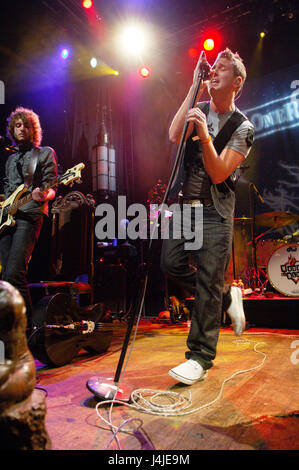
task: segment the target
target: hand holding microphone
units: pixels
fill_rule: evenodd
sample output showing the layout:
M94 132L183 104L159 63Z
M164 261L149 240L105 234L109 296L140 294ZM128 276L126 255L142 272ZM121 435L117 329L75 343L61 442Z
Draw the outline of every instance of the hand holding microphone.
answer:
M206 56L205 51L202 51L201 53L194 72L194 81L196 81L199 77L200 74L203 81L208 80L210 77L210 71L211 67L208 62Z
M206 56L205 51L202 51L198 60L196 67L194 71L193 80L193 87L197 84L199 79L201 79L201 82L199 90L201 94L207 86L210 79L211 73L211 67L208 62Z

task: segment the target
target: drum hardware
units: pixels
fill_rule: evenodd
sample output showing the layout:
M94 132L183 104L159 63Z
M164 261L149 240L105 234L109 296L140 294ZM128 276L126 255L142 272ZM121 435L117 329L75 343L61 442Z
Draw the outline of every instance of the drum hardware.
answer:
M260 271L257 264L257 255L256 238L255 229L257 216L256 215L256 202L258 197L262 203L265 203L255 185L251 182L249 185L249 196L250 204L251 224L250 226L251 230L251 247L252 263L253 267L251 271L252 275L250 277L250 282L252 278L252 284L253 290L263 288L266 282L263 283L260 278ZM251 196L253 192L253 197Z
M299 229L296 229L298 230L290 235L287 235L283 237L283 240L287 241L289 240L293 240L291 239L299 237Z
M299 220L299 215L292 213L289 211L277 211L265 213L256 216L256 203L257 197L263 204L264 202L259 192L253 183L249 183L250 215L252 216L251 225L251 239L248 245L250 245L252 250L252 263L253 267L251 271L252 275L251 275L253 287L254 290L263 290L268 281L268 273L261 269L261 266L258 266L257 253L257 242L266 234L268 234L280 227L295 223ZM255 225L270 227L265 232L257 237L255 235ZM254 194L252 201L252 190ZM260 279L262 275L265 280Z
M247 277L248 265L251 264L251 251L249 246L248 248L248 242L250 239L249 227L250 229L251 218L243 216L244 217L240 217L234 218L234 229L232 247L232 252L231 257L229 261L226 273L226 282L231 283L235 279L242 279L247 288Z
M249 218L244 216L242 217L234 218L235 223L240 223L245 225L246 224L250 224L252 220L252 219L250 216Z
M294 223L299 220L299 215L286 211L275 211L256 215L256 201L258 197L263 202L259 196L257 188L251 183L249 184L250 200L250 217L243 216L234 219L234 229L231 260L227 270L226 279L229 283L232 279L242 279L246 288L252 288L253 291L264 291L269 288L276 288L270 281L268 274L268 264L273 254L276 250L290 242L295 243L294 237L299 236L299 231L295 232L292 236L287 236L282 239L266 238L274 231L281 227ZM256 225L268 227L264 232L256 237Z
M270 228L255 238L255 241L257 241L261 238L265 236L267 234L271 233L271 232L276 230L277 227L272 227ZM249 243L248 241L248 245L251 245L252 243L252 239Z
M265 238L265 236L281 227L297 222L299 219L299 215L286 211L275 211L273 212L263 213L253 217L253 224L270 227L258 236L253 238L253 234L255 234L255 226L252 227L252 238L248 243L252 248L253 256L253 268L255 289L264 290L267 283L277 291L283 294L297 296L297 289L293 285L287 282L289 288L293 287L289 292L277 273L278 267L274 268L274 260L277 260L279 255L282 257L285 250L291 249L289 238L285 237L283 239ZM296 270L299 263L299 258L297 263L296 259L294 262L296 266L291 274L296 277L294 281L298 282L296 276ZM280 281L278 281L273 273L274 270ZM274 276L275 280L271 279L271 275ZM288 272L289 277L292 275Z

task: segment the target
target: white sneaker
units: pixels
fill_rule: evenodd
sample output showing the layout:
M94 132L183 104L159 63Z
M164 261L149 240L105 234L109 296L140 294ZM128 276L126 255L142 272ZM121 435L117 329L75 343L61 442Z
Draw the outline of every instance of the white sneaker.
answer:
M246 321L243 306L242 291L239 287L235 286L231 286L231 296L232 300L227 312L231 320L233 329L236 336L241 336L245 328Z
M205 371L199 363L195 360L190 359L185 362L174 368L169 371L169 375L180 382L185 383L183 384L191 385L200 380L204 380L207 375L207 371Z

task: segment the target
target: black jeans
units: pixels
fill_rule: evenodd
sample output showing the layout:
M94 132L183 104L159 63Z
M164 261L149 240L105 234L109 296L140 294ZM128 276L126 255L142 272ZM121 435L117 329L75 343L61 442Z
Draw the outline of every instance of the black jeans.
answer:
M26 305L27 319L27 325L28 329L32 330L32 305L30 293L27 282L27 275L29 262L31 258L33 250L38 239L43 223L43 215L31 220L29 216L27 221L16 217L16 222L15 226L6 228L0 238L0 256L2 268L2 280L7 281L19 290L24 299Z
M163 242L161 258L161 269L180 291L194 293L195 297L193 309L191 316L191 325L187 341L187 345L189 349L186 353L186 359L196 359L205 370L211 368L215 357L221 321L222 302L228 307L230 303L230 291L225 292L224 277L231 253L233 228L233 219L225 219L221 217L213 206L205 206L203 210L203 243L200 249L192 252L192 256L196 264L196 271L189 266L190 254L185 250L184 245L186 241L184 237L177 239L172 238L173 231L172 222L170 220L169 239ZM192 211L192 232L195 228L194 214Z

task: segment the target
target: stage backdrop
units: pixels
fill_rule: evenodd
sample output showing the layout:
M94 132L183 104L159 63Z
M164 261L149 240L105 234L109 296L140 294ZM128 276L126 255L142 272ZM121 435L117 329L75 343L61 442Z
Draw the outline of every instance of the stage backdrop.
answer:
M265 201L263 205L258 199L257 206L257 214L272 211L290 211L297 214L299 213L299 129L299 66L294 66L266 76L261 79L252 80L247 83L239 105L242 110L254 124L256 133L254 146L245 164L250 167L244 170L242 176L239 181L237 193L238 199L236 210L236 216L249 215L249 207L248 184L253 181ZM299 224L295 224L279 230L280 234L291 233Z

